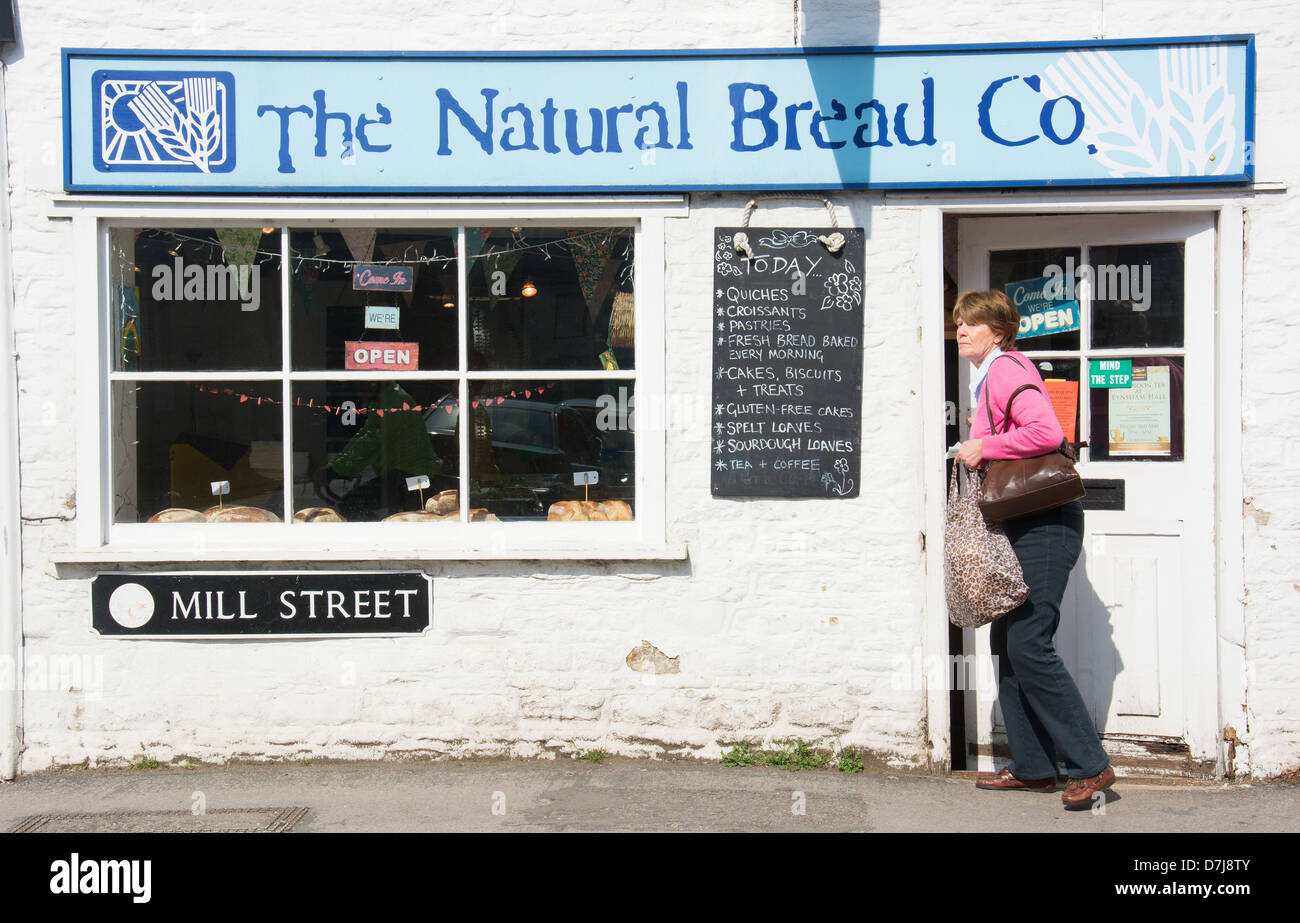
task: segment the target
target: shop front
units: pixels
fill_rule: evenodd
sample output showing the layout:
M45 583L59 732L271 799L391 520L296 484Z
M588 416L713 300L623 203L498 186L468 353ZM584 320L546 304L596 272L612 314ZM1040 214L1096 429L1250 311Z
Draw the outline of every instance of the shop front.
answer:
M298 52L62 49L62 188L16 227L13 246L36 255L15 268L23 519L19 676L16 771L135 759L570 755L587 751L714 758L741 740L765 747L796 739L908 769L987 768L1006 754L984 632L950 632L942 599L944 449L967 431L969 369L952 353L944 289L1004 289L1022 310L1021 347L1040 367L1089 489L1085 552L1070 582L1059 643L1113 759L1132 771L1220 777L1249 767L1225 747L1225 724L1245 727L1244 538L1241 423L1245 225L1254 200L1255 36L701 52Z

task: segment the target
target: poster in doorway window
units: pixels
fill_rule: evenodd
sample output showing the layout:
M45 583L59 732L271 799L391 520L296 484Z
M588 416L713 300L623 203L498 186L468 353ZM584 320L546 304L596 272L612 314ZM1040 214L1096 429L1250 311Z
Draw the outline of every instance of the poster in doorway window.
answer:
M1079 382L1060 379L1049 379L1043 379L1053 410L1067 441L1077 442L1076 428L1078 409Z
M1109 453L1111 457L1169 457L1171 453L1170 379L1168 365L1132 369L1132 387L1127 389L1113 389L1108 392L1109 412L1108 429Z

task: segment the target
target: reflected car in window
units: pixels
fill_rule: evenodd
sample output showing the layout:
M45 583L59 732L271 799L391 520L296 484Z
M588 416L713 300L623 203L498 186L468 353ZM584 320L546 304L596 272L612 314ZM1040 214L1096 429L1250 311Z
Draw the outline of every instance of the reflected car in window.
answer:
M490 451L482 454L475 439L471 437L470 476L484 496L479 503L503 516L544 516L550 504L564 499L599 498L632 500L634 484L633 432L626 430L600 429L600 408L594 399L571 399L557 403L509 398L484 400L470 414L484 414ZM450 461L458 450L459 400L447 394L424 414L436 455ZM587 490L574 484L575 472L597 471L599 481Z

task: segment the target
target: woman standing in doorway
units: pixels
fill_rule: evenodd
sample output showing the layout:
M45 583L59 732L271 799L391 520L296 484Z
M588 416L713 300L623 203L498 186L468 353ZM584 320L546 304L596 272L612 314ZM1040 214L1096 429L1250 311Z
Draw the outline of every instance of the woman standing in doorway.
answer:
M980 776L976 784L980 789L1052 792L1056 790L1057 750L1064 758L1069 780L1061 798L1067 810L1087 809L1116 778L1081 696L1053 643L1068 578L1082 548L1083 512L1081 501L1075 500L1060 507L1006 521L1003 527L1023 570L1030 593L1027 601L991 624L991 649L998 666L1000 702L1013 761L996 774ZM952 315L958 326L958 353L973 364L972 389L975 406L970 439L960 446L956 460L974 469L988 460L1035 457L1055 450L1064 439L1037 369L1025 355L1012 351L1019 328L1019 314L1004 293L995 291L968 291L959 295ZM1012 402L1009 421L1003 420L1011 394L1022 385L1032 385ZM989 430L987 407L992 409L994 431Z

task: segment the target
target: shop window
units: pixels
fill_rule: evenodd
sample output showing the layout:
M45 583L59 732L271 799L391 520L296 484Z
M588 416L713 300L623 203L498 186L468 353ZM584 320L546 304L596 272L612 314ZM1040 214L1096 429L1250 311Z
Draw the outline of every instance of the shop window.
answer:
M311 524L397 522L637 521L635 426L636 232L635 226L533 225L414 227L289 221L255 227L112 226L107 229L109 334L108 444L111 523L286 522L309 532Z

